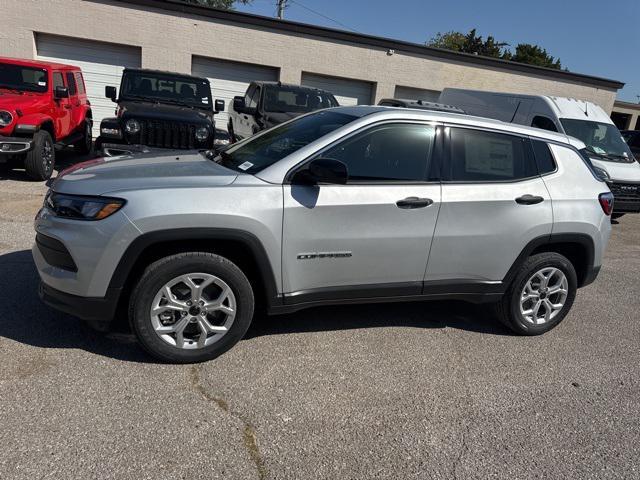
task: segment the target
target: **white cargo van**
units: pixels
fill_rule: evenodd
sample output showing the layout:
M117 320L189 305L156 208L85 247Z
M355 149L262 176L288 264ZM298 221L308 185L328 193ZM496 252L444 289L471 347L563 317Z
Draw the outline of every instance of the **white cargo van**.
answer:
M492 118L508 122L559 132L580 139L586 146L584 152L591 160L597 171L604 177L615 197L614 210L617 214L640 211L640 164L634 157L619 131L604 110L594 103L570 98L536 95L527 95L448 88L442 91L438 102L458 107L464 110L467 114Z

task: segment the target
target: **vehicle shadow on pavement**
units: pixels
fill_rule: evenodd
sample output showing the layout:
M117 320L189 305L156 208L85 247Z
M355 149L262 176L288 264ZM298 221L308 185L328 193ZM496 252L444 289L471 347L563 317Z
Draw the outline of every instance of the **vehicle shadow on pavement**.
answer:
M294 333L309 333L313 332L390 327L400 327L425 329L432 328L436 329L451 328L484 334L501 335L513 335L491 313L490 308L458 301L425 301L423 302L402 302L316 307L290 314L275 316L260 315L255 318L245 338Z
M65 348L80 349L100 355L120 360L134 362L153 362L153 359L140 349L131 335L116 334L106 334L94 331L83 322L63 313L57 312L43 304L38 297L39 278L30 251L24 250L0 255L0 288L3 300L0 304L0 339L6 339L41 348Z
M29 249L0 255L0 290L3 294L3 300L0 304L0 337L40 348L73 348L124 361L149 363L155 361L138 347L132 335L125 333L102 333L94 331L82 321L49 308L40 301L37 293L39 278ZM508 331L488 314L488 309L462 303L462 302L441 302L398 303L388 304L348 305L333 307L319 307L281 316L257 315L245 338L253 338L268 335L385 327L432 328L455 328L484 334L509 335Z
M92 152L92 153L85 155L79 155L74 152L72 148L66 148L62 150L56 151L55 170L54 177L61 171L74 165L82 162L96 158L96 154ZM16 167L17 168L7 170L0 173L0 180L11 180L18 181L35 182L25 172L24 168Z

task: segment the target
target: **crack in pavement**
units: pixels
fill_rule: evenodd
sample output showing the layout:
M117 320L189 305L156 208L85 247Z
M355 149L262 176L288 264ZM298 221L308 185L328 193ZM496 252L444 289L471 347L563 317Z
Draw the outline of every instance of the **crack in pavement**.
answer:
M242 423L243 427L243 443L249 455L255 466L260 480L266 480L267 476L267 471L264 459L259 449L257 437L254 427L240 415L231 411L226 400L210 394L200 382L200 371L197 366L191 366L189 373L190 382L193 389L209 402L215 403L221 410Z

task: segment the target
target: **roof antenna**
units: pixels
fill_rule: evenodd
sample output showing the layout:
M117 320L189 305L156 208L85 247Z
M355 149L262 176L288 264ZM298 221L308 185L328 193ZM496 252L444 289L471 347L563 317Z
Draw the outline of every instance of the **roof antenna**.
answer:
M585 102L585 112L584 112L587 117L589 116L588 111L588 102Z

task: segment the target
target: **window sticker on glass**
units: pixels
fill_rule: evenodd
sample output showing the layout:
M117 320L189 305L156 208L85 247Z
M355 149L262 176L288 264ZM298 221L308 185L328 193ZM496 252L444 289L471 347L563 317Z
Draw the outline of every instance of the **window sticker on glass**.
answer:
M465 138L465 145L467 154L466 161L466 171L472 173L483 173L490 172L495 175L506 176L513 176L513 146L511 141L507 140L504 141L486 138L483 142L478 142L470 138Z
M204 104L208 104L209 102L208 98L204 97L202 99L201 97L201 102Z
M38 81L38 85L41 86L46 86L46 82L44 81Z
M244 171L245 171L252 167L253 165L253 163L247 161L238 166L238 168Z

